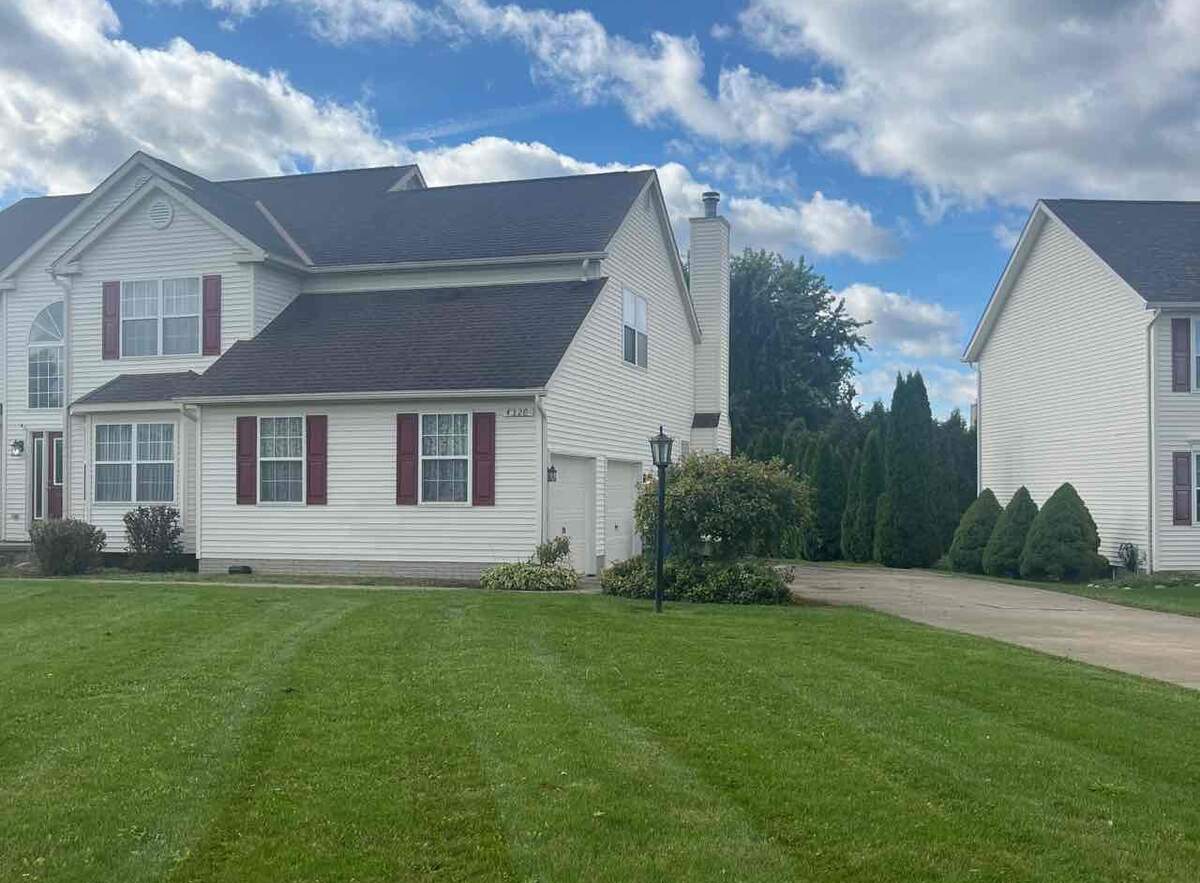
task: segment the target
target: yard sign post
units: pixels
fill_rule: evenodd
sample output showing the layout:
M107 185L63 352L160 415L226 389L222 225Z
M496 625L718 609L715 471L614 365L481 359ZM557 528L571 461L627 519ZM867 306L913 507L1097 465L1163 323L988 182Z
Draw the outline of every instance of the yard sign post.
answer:
M661 614L663 594L665 535L665 501L666 473L670 462L673 439L665 434L661 424L658 435L649 439L652 453L652 460L658 471L657 547L656 552L655 585L655 611Z

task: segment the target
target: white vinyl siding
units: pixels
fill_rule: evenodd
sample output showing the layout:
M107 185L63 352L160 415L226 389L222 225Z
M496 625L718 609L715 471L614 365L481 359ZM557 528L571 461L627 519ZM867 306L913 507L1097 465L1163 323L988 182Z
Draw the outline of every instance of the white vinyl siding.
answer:
M236 417L253 413L253 407L205 405L202 409L201 557L234 561L250 559L485 563L527 560L540 538L541 517L538 505L541 478L538 423L530 416L505 417L507 409L526 415L532 414L532 400L444 400L425 402L320 403L296 411L328 416L327 506L238 506L236 502ZM479 411L496 412L496 502L494 506L438 505L397 506L396 502L396 414L401 413L473 413Z
M1146 327L1149 317L1141 298L1062 225L1051 218L1039 232L1009 295L980 357L980 477L982 487L991 488L1003 506L1023 484L1040 507L1061 483L1071 481L1089 508L1101 534L1101 553L1113 560L1119 543L1130 542L1147 549L1149 496Z
M1191 318L1194 328L1200 328L1200 314L1164 313L1155 320L1153 332L1155 375L1154 394L1155 436L1155 568L1161 570L1200 570L1200 521L1193 519L1193 525L1175 525L1173 499L1173 455L1179 452L1200 453L1200 391L1195 391L1195 377L1192 392L1173 392L1172 387L1172 354L1171 323L1174 318ZM1193 457L1192 489L1200 488L1200 482L1194 468L1200 458ZM1193 349L1193 376L1196 366L1195 357L1198 353ZM1194 334L1192 340L1194 348L1197 340Z
M253 301L254 305L253 332L256 336L268 325L298 296L300 289L300 279L297 275L266 265L255 264L253 268Z
M606 461L645 462L649 457L648 439L662 424L675 439L689 438L693 410L694 342L678 283L671 269L671 243L666 239L648 192L636 201L612 241L599 273L609 279L547 387L547 444L553 454L596 458L595 485L594 549L597 556L605 555ZM631 370L622 353L623 291L627 288L647 298L647 333L655 350L646 370Z
M699 448L729 452L731 448L731 430L728 399L730 302L729 283L730 258L729 229L724 218L691 218L689 266L690 288L703 337L695 350L695 413L720 413L719 425L714 429L698 429L692 431L692 440Z

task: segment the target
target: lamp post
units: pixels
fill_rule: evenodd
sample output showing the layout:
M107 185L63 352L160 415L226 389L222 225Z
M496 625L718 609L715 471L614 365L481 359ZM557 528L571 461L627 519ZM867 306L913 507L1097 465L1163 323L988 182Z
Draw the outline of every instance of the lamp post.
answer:
M666 435L661 424L659 434L649 439L652 455L652 460L658 471L658 498L655 585L655 611L661 614L663 594L665 535L665 502L666 474L671 458L672 438Z

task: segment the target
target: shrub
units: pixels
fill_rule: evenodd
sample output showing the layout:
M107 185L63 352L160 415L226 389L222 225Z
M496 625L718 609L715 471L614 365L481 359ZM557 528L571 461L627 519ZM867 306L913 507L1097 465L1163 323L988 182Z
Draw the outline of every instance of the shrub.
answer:
M570 537L564 534L560 534L538 545L529 562L544 566L552 566L568 562L570 553Z
M1107 568L1107 560L1098 554L1099 540L1096 526L1086 506L1070 483L1064 483L1050 497L1032 522L1020 560L1020 575L1027 579L1045 579L1055 581L1074 581L1086 579L1101 573Z
M1039 511L1026 488L1022 486L1014 494L1000 516L983 552L982 561L984 573L993 576L1014 578L1020 576L1020 557L1030 528Z
M950 569L960 572L975 573L982 573L982 555L1002 512L1001 507L990 489L985 489L964 513L955 534L947 557Z
M32 554L42 575L74 575L84 573L97 567L100 562L100 554L107 540L103 531L83 521L72 519L48 519L34 522L30 530Z
M691 456L669 468L665 506L667 539L673 557L700 558L706 551L718 559L731 560L752 554L777 555L784 530L790 526L804 526L808 519L808 491L779 460L763 462L711 453ZM647 482L636 501L635 523L648 551L655 548L657 513L657 489L654 482Z
M578 576L573 568L556 564L545 565L529 562L499 564L487 569L481 575L480 583L482 588L490 590L515 591L564 591L576 589L578 585Z
M750 604L772 604L789 603L790 596L785 575L777 569L758 562L746 561L701 563L696 561L672 559L666 562L664 570L664 596L667 600L701 603ZM654 572L651 563L643 556L609 566L601 575L601 587L605 594L631 598L648 599L654 597Z
M166 571L179 566L183 550L181 539L183 531L179 524L180 513L176 508L168 506L139 507L126 513L123 518L129 551L129 565L133 570Z

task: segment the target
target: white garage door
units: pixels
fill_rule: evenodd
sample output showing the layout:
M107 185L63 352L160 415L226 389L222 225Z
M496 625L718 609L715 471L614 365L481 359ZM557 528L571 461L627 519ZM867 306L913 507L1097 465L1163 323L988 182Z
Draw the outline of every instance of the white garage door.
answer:
M550 484L550 536L565 534L571 538L571 561L576 570L582 573L593 573L595 569L595 556L592 550L592 522L594 510L594 460L554 455L551 461L557 472L557 480Z
M635 553L634 505L642 471L640 464L607 461L605 515L605 550L606 562L610 564L630 559Z

